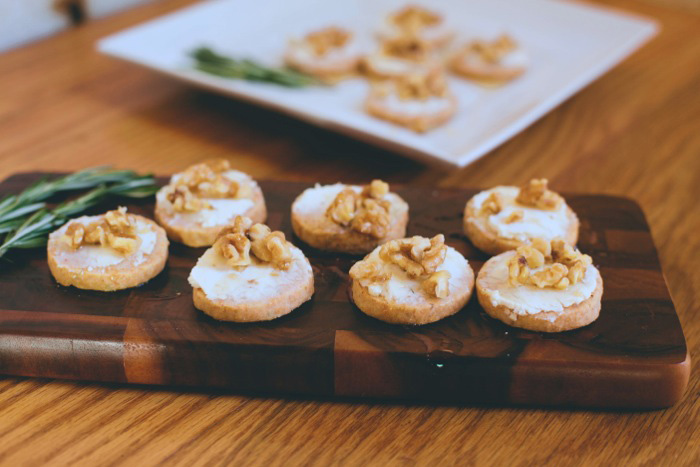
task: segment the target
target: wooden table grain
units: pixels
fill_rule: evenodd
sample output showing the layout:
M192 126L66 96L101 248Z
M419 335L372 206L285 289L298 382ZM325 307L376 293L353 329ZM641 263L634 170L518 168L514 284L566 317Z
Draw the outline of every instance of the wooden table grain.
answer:
M222 393L0 377L0 465L76 464L368 464L577 464L581 463L698 465L700 461L700 253L700 12L672 3L614 0L604 3L657 18L663 28L659 36L629 59L512 140L469 167L456 171L437 170L270 112L199 91L144 70L98 55L93 48L98 38L192 2L185 0L164 0L98 21L35 44L0 55L0 177L27 170L72 170L105 163L166 175L204 157L226 157L257 178L314 181L364 181L377 176L392 182L431 186L487 187L499 183L518 184L536 176L548 177L556 190L623 195L639 201L648 216L668 283L694 360L689 387L683 400L669 410L644 412L570 411L496 407L452 407L241 396Z

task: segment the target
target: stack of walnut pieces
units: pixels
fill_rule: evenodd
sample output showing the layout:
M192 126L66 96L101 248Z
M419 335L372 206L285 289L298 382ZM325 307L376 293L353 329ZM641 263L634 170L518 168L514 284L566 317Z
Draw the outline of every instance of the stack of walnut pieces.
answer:
M260 261L272 264L276 269L288 270L293 259L291 250L283 232L278 231L272 232L270 228L263 224L253 224L249 218L237 216L234 221L232 226L225 229L221 232L214 245L215 250L224 258L229 266L236 268L243 268L253 263L250 252Z
M552 288L562 290L582 280L588 267L592 264L592 258L588 255L581 253L561 239L555 239L549 242L540 238L535 238L530 245L518 247L515 254L508 262L509 283L514 286L519 285L533 285L539 288Z
M360 193L351 188L346 188L337 195L326 211L326 216L334 222L344 227L349 227L354 230L371 236L375 238L383 238L387 233L389 227L391 203L383 198L389 191L389 184L380 180L373 180L370 184L364 187Z
M555 192L548 189L548 179L532 179L528 183L521 187L518 195L515 201L521 205L542 210L557 210L564 201L562 197ZM503 197L499 192L493 192L482 204L479 214L484 215L498 214L503 208L505 204ZM524 214L522 210L514 210L503 222L510 223L515 222L523 219Z
M73 250L77 250L82 245L98 245L111 248L123 255L132 254L138 247L138 238L135 225L126 212L126 207L120 207L116 210L109 211L99 219L86 225L79 222L74 222L69 225L61 239L61 241Z
M419 280L424 291L430 296L438 298L446 298L449 294L449 285L450 273L446 271L437 271L437 269L445 260L447 248L444 242L444 235L439 234L430 239L419 236L389 241L380 247L379 254L380 260L387 264L394 264L403 270L410 278ZM358 263L351 273L355 280L366 280L373 283L385 282L391 278L391 273L376 262L366 261Z
M194 212L204 209L211 209L211 205L207 202L205 198L247 198L251 196L251 187L244 184L240 184L224 176L224 172L231 170L229 161L224 159L214 159L191 166L167 187L166 197L172 205L174 210L180 212Z

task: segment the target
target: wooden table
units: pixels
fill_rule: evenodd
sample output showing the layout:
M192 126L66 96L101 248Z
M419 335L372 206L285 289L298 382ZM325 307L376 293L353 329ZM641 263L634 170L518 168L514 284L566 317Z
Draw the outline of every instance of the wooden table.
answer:
M518 136L468 168L449 172L433 169L291 119L199 91L138 68L98 55L93 48L97 38L190 3L185 0L167 0L126 12L0 56L0 177L26 170L70 170L107 163L166 175L204 157L226 157L257 178L316 181L366 181L371 177L419 185L486 187L499 183L518 184L536 176L548 177L556 190L624 195L636 199L647 213L694 363L686 398L669 410L649 412L604 412L472 407L465 408L254 397L139 387L127 387L5 377L0 379L0 460L1 464L84 463L283 463L478 463L638 463L690 465L700 464L700 377L697 373L700 349L700 213L700 15L697 11L629 0L613 0L612 5L657 18L663 27L661 34L635 55Z

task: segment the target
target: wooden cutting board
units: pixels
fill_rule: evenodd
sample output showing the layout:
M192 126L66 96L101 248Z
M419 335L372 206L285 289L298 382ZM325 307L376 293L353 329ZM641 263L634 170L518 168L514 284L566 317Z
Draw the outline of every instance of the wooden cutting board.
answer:
M261 182L268 205L270 227L284 231L308 255L315 273L316 292L312 300L285 317L261 325L216 322L194 309L187 275L204 249L194 249L172 243L167 268L157 277L139 288L111 293L83 291L57 285L49 273L44 250L20 252L0 263L0 370L1 374L109 382L216 388L257 395L274 393L319 396L389 398L419 401L560 406L657 408L672 405L681 398L689 378L690 360L683 335L643 213L633 200L607 196L571 195L566 198L581 220L580 250L591 255L602 273L605 289L600 319L583 329L550 335L511 328L485 315L474 297L462 311L437 323L420 327L390 325L362 315L347 299L348 271L356 257L322 253L301 245L291 232L289 213L291 202L309 183ZM446 234L447 243L466 256L476 271L488 257L474 248L462 234L462 209L474 190L443 190L407 187L397 190L410 205L409 235ZM18 192L40 174L19 174L0 184L0 193ZM152 218L153 203L128 203L129 210Z

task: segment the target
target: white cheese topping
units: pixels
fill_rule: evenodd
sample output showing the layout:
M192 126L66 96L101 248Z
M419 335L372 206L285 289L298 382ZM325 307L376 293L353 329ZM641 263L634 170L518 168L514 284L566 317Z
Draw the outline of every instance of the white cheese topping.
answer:
M64 245L56 251L56 259L58 263L68 264L72 267L86 268L88 271L117 265L128 260L130 266L137 266L145 261L153 251L157 240L157 235L151 225L141 220L136 220L136 232L139 239L139 247L135 252L125 256L108 246L94 245L81 245L76 251ZM70 224L77 222L87 225L100 219L103 216L83 216L68 223L53 235L62 236Z
M402 75L416 73L422 73L428 68L428 64L421 62L416 62L395 57L388 56L383 54L374 54L367 57L366 59L373 72L385 75Z
M374 249L364 261L375 262L381 270L390 274L390 278L382 282L374 282L365 279L360 281L360 285L366 288L371 295L383 297L396 303L414 304L418 301L425 301L429 296L421 286L422 280L409 277L403 269L395 264L386 262L380 259L379 254L381 246ZM445 259L436 271L447 271L451 274L448 282L450 294L462 287L469 269L468 261L458 252L453 248L448 246Z
M565 308L582 302L590 297L595 289L599 272L593 265L589 265L585 272L583 279L563 290L551 288L541 288L531 285L510 285L508 273L508 261L515 254L511 252L491 259L496 263L489 270L489 296L493 306L503 305L513 310L515 314L522 315L535 314L543 311L562 312ZM534 272L540 270L535 268Z
M288 57L293 61L299 64L310 66L332 66L336 64L342 65L349 60L358 59L362 51L358 41L352 40L342 47L331 47L324 55L317 55L313 49L308 43L301 41L290 43L288 51Z
M438 114L449 109L451 103L449 99L442 97L430 97L424 100L418 99L401 99L395 93L390 93L381 101L388 111L395 114L400 114L413 116L422 115L431 115Z
M213 247L208 249L199 259L189 276L189 283L195 288L201 288L209 299L231 300L237 303L264 301L274 298L295 285L306 276L313 274L311 267L301 251L294 246L290 246L293 260L288 270L281 270L276 268L269 263L263 263L253 258L254 263L239 270L228 265L223 257L217 253Z
M477 212L481 209L482 203L494 192L498 192L502 197L504 206L498 214L491 214L486 219L486 225L498 236L502 238L514 239L525 242L532 238L539 237L549 240L558 237L566 237L569 221L567 217L567 205L563 201L557 210L549 211L521 205L515 201L520 189L516 187L506 187L502 186L483 191L474 196L474 206ZM513 212L519 210L523 212L523 219L509 223L504 222Z
M461 60L465 65L478 67L497 68L523 68L528 66L529 62L529 55L522 49L518 48L506 54L496 63L494 63L487 61L479 54L473 51L469 51L461 56Z

